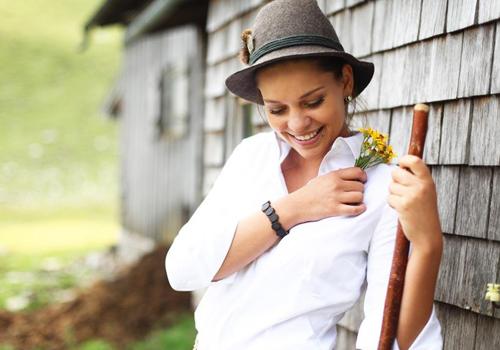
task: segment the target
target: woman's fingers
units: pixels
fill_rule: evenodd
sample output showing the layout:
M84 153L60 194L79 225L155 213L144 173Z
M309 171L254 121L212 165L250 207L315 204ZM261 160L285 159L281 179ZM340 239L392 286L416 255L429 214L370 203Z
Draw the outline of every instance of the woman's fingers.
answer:
M339 196L339 202L344 203L350 204L361 203L363 200L363 193L361 192L355 191L351 191L349 192L341 192Z
M362 203L358 205L340 204L339 205L339 209L340 215L347 215L351 216L354 215L358 215L362 213L366 210L366 204Z
M351 191L364 192L365 188L365 184L359 181L353 181L345 180L347 181L342 181L342 189L345 191Z
M430 173L429 170L424 161L420 158L416 156L412 155L406 155L401 157L398 161L400 167L407 168L410 172L418 177L423 178L431 174Z
M409 186L415 183L417 180L416 176L408 171L400 167L395 167L391 172L392 179L393 181L405 186Z
M407 186L401 185L400 183L392 181L389 185L389 190L390 194L395 195L401 196L405 195L408 191Z

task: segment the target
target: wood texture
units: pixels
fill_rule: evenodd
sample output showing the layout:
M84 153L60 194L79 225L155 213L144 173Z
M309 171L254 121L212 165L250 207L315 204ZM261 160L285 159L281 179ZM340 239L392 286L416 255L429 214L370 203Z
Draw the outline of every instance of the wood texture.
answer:
M463 33L451 34L433 39L430 43L430 48L427 63L430 68L426 88L426 101L428 102L452 99L456 98L458 86L460 67L458 63L458 59L461 55L462 42L463 38ZM429 42L424 42L423 45L429 45Z
M500 167L495 167L494 169L492 190L490 206L490 211L488 229L488 233L487 235L488 239L493 240L500 241Z
M439 164L440 142L441 127L441 123L443 111L443 106L440 104L433 104L429 106L428 127L424 150L423 157L424 162L429 165Z
M343 47L346 52L351 52L352 48L352 42L351 19L351 9L346 9L336 13L332 16L328 18L332 24Z
M459 84L458 97L464 97L480 95L488 93L490 84L492 62L494 33L494 25L491 24L464 31L463 45L461 59Z
M493 20L496 20L500 18L500 1L487 1L481 0L483 1L479 1L478 16L478 23L482 23Z
M455 217L458 194L459 174L460 166L446 166L441 165L432 167L432 176L435 183L437 193L438 205L440 219L442 231L451 234L454 232Z
M484 296L486 292L487 283L496 283L497 273L500 257L500 243L491 241L475 239L467 239L467 245L466 262L464 273L464 283L461 287L461 293L463 296L463 304L459 305L466 309L485 315L493 315L494 309L491 302L485 300Z
M480 315L479 314L477 322L477 333L476 337L475 350L481 350L500 349L500 320Z
M370 1L362 5L352 9L350 30L352 43L351 50L353 55L357 57L369 55L371 51L371 42L372 24L374 7L374 3Z
M447 8L447 0L423 0L422 5L422 11L421 16L419 36L419 40L425 39L434 36L444 33L445 29L446 14Z
M357 333L364 317L363 307L366 288L364 288L362 293L358 301L354 304L352 308L346 312L344 316L338 323L338 325L343 327L346 329Z
M472 120L471 113L471 100L467 99L461 99L444 104L441 139L439 162L441 164L467 164L469 159L470 139L469 132L470 134Z
M330 15L331 14L345 8L345 0L326 0L326 14Z
M444 312L440 313L445 317L446 326L444 334L444 350L459 350L474 349L476 335L477 315L471 312L449 305L444 304L441 308Z
M337 326L337 334L335 350L351 350L355 349L355 347L357 336L355 332L350 331L343 327L339 326Z
M383 51L392 48L393 38L395 34L394 30L396 19L393 10L395 6L395 1L376 1L375 3L373 25L373 37L372 51L374 52Z
M500 96L488 96L474 99L471 135L470 162L471 165L500 165L500 149L499 145L500 135Z
M383 54L375 54L363 59L373 63L375 68L374 74L370 83L365 90L361 93L360 97L366 102L366 110L372 110L377 109L379 105L379 97L381 78L382 74L383 58Z
M224 161L224 133L205 133L204 152L204 164L207 166L211 166L213 167L218 166L222 166Z
M391 121L391 127L390 138L389 142L392 146L397 155L395 161L407 153L410 137L411 128L412 124L412 108L408 107L404 107L402 108L394 109L392 114Z
M486 238L488 213L490 193L490 187L492 171L489 167L464 167L461 168L460 174L456 221L455 226L455 233L461 235L482 238Z
M451 32L473 25L475 19L477 0L448 0L447 25L446 32Z
M496 93L500 93L500 22L497 22L496 27L496 33L495 48L494 52L492 72L491 79L491 89L490 93L492 94Z
M444 234L444 245L443 254L438 276L436 288L435 299L448 304L459 305L463 297L461 288L456 286L462 286L466 277L464 272L466 261L466 240L454 235Z

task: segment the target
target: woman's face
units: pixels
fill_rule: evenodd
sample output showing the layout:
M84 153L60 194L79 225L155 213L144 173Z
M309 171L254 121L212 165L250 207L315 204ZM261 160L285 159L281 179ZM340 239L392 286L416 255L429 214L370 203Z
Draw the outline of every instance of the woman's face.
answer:
M298 61L284 61L279 64L262 68L257 73L256 82L264 100L266 114L270 125L277 133L285 141L304 159L322 159L338 135L347 136L347 130L344 125L345 119L345 109L344 98L351 94L353 85L352 70L351 66L346 64L343 68L343 77L341 81L337 80L332 72L324 72L318 69L315 64L306 60Z

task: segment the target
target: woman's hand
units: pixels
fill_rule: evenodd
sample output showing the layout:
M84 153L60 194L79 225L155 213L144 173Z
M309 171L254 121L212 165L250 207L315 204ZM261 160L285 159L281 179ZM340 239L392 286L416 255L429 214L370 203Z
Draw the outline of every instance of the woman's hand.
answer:
M360 214L366 210L366 206L363 202L364 182L367 182L367 176L365 171L358 167L351 167L330 172L312 179L303 187L292 193L295 196L299 206L303 211L303 218L307 221L316 221L330 216L351 215L356 215Z
M399 219L405 235L415 248L427 250L439 249L442 245L442 235L437 204L437 196L434 182L429 169L426 165L423 160L416 156L410 155L405 155L399 159L399 163L400 167L394 169L391 174L393 180L389 186L389 192L388 201L389 205L397 211L399 215Z

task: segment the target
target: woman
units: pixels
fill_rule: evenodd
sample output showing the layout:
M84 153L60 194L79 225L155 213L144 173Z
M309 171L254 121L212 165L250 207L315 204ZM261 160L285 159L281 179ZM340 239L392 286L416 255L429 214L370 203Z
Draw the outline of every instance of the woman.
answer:
M428 168L418 157L402 156L398 163L410 171L388 164L380 164L364 171L353 166L363 140L362 134L350 131L347 115L348 104L367 86L373 74L373 64L358 60L344 51L333 28L314 0L276 0L264 6L257 15L252 29L244 31L241 58L249 66L229 76L225 85L235 94L264 107L271 130L248 137L239 144L228 159L211 190L189 220L180 230L166 256L166 268L169 281L174 289L188 291L208 287L195 312L198 350L252 349L258 350L299 349L333 349L336 337L336 324L356 301L365 286L364 318L359 330L356 347L360 349L377 349L398 217L411 244L396 341L392 349L442 349L441 328L433 308L433 297L442 251L442 239L434 184Z

